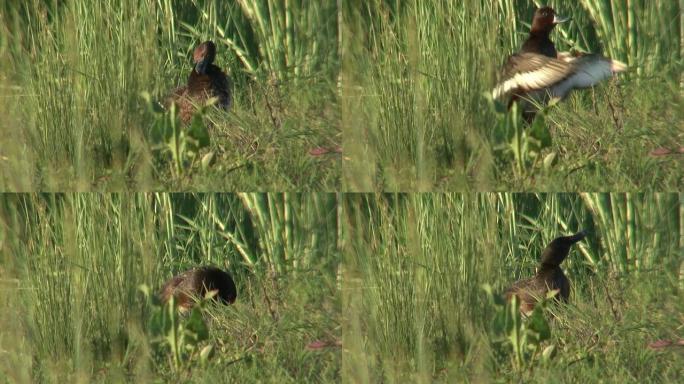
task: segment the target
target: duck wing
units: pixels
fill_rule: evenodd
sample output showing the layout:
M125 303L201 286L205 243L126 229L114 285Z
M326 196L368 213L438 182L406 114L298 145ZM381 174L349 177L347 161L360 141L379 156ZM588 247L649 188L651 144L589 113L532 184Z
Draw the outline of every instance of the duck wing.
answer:
M205 74L199 74L194 71L190 75L187 86L189 95L197 101L203 103L208 99L212 97L217 97L217 106L221 108L228 109L231 103L231 83L229 79L218 67L212 65L207 69Z
M190 91L188 86L182 86L175 89L164 98L163 105L164 109L168 110L172 104L176 105L182 124L188 124L191 120L196 108Z
M524 313L528 313L532 311L539 298L544 297L544 288L540 283L539 279L533 277L515 283L504 292L504 297L506 301L510 301L514 295L518 297L520 305L520 310Z
M558 84L558 89L554 92L564 96L571 89L579 89L591 87L603 80L611 77L615 74L626 71L627 67L624 63L604 57L598 54L586 54L573 57L563 52L559 54L559 59L575 67L572 74L563 84Z
M504 99L512 94L532 92L547 89L570 77L574 73L577 63L560 60L535 53L518 53L510 56L504 66L501 80L496 86L492 92L492 96L496 100Z
M188 93L187 86L180 86L173 90L168 94L164 98L162 105L166 109L170 108L171 104L176 103L180 100L187 97Z
M161 301L165 303L169 300L171 296L175 296L179 288L182 287L188 275L188 272L186 272L175 276L168 280L163 286L159 295Z
M232 84L231 80L221 69L217 67L212 65L212 68L210 69L211 85L214 95L214 96L218 97L218 105L225 109L229 109L232 103Z

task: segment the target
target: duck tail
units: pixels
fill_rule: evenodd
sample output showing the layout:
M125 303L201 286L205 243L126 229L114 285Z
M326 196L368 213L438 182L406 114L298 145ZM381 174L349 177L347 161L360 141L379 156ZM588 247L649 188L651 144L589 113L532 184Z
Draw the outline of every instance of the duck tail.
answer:
M614 74L616 73L620 73L626 71L628 67L627 66L626 64L620 61L611 59L610 62L611 66L611 70Z

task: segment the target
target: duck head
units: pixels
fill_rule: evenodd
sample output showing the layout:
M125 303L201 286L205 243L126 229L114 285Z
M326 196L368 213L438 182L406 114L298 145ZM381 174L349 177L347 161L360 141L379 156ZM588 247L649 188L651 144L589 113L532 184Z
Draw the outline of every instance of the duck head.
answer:
M231 275L216 267L205 267L203 270L204 274L203 279L204 289L207 291L218 291L216 298L221 302L225 304L231 304L235 302L237 295L237 289Z
M559 237L550 242L543 252L541 261L542 267L549 267L554 268L560 265L564 259L568 256L570 248L572 245L586 237L586 231L582 231L570 236Z
M195 65L195 71L199 74L205 74L209 65L213 63L216 53L216 48L215 44L211 41L206 41L198 45L194 51L193 57Z
M554 10L550 7L543 7L537 9L534 15L531 29L531 33L535 34L538 33L542 33L549 34L556 25L567 21L571 18L566 18L560 17L555 14Z
M217 298L221 302L225 304L232 304L236 301L237 295L236 287L234 283L231 279L230 281L222 281L216 284L215 285L214 289L218 290Z

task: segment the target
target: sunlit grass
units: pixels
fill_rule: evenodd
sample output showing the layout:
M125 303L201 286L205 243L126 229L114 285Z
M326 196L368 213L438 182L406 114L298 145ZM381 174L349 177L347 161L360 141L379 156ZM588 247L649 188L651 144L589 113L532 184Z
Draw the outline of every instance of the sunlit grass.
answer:
M119 381L123 378L135 381L183 381L217 377L236 382L331 382L339 378L340 364L337 282L338 257L336 196L332 194L311 195L157 194L51 194L43 195L0 195L0 300L4 308L13 308L0 316L0 375L20 381ZM181 271L201 264L213 264L230 271L238 287L238 300L230 307L210 305L202 312L209 329L208 339L197 345L197 352L209 347L214 353L206 360L180 350L174 355L160 343L158 331L149 321L156 308L145 299L139 286L146 285L155 295L164 280ZM307 349L308 343L323 341L329 346L316 350ZM190 321L179 316L175 322ZM177 347L193 345L187 341Z
M338 69L336 6L303 7L300 0L273 8L274 1L231 2L109 1L93 4L74 1L46 2L36 0L23 3L3 3L0 9L3 30L0 47L0 86L5 90L2 102L0 185L3 190L276 190L336 190L340 172L339 155L315 157L308 152L319 147L337 147L340 143L336 91ZM203 167L188 161L182 175L156 149L159 144L149 135L156 119L148 111L143 93L159 100L186 80L191 68L190 53L196 44L211 38L218 46L217 64L233 77L235 103L229 113L209 113L205 120L211 127L211 144L201 155L211 152L214 160ZM249 12L260 9L258 18Z
M680 339L681 317L681 248L681 196L676 194L502 194L437 194L349 195L345 201L347 224L345 234L345 277L343 325L343 377L364 381L413 382L514 381L537 382L561 381L574 382L604 380L670 381L682 373L682 355L676 349L652 353L646 345L658 339ZM589 231L588 239L578 243L562 266L574 285L569 306L549 305L551 336L538 351L553 345L557 354L549 360L529 361L521 371L512 356L501 355L492 339L496 309L481 286L488 284L498 293L514 281L533 275L543 247L553 238L582 229Z
M496 134L496 126L503 118L487 100L506 57L518 48L527 34L536 1L519 2L467 0L461 2L379 1L345 9L345 28L353 38L344 42L342 110L343 132L350 159L345 164L345 185L353 191L514 190L572 191L595 190L636 190L646 185L657 190L677 190L682 186L681 158L676 156L653 158L648 155L653 149L681 147L681 37L679 4L672 2L661 8L657 3L586 1L573 3L550 1L560 14L573 17L571 22L557 26L552 38L560 50L576 50L600 53L628 63L630 70L615 81L608 81L592 90L580 91L547 112L544 127L553 140L538 153L524 153L525 163L514 163L499 147L509 143Z

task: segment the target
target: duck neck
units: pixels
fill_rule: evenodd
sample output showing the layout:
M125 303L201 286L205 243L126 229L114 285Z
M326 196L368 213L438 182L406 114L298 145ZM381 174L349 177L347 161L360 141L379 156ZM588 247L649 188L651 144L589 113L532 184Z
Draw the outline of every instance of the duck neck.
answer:
M553 272L560 269L559 265L544 263L542 263L538 271L538 274L544 274L548 273Z
M548 44L553 45L552 41L550 39L550 35L551 31L545 30L534 30L530 32L530 36L528 37L532 40L536 40L539 43L544 44Z
M527 41L526 42L523 47L523 51L529 51L541 54L546 56L555 58L557 55L554 44L550 39L550 31L544 30L532 30Z
M188 84L190 84L202 80L200 79L205 79L209 77L216 71L213 69L217 67L213 66L215 65L209 64L205 69L204 73L200 73L193 69L188 77L188 81L187 79Z
M549 37L552 30L547 28L532 28L529 33L530 37L533 37L541 39L549 40Z

